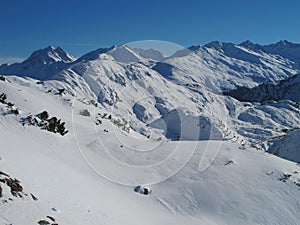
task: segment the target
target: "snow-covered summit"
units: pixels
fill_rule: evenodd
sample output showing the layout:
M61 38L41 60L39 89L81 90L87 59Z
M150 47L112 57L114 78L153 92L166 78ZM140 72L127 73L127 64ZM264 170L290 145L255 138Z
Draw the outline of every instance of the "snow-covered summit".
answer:
M101 55L110 51L116 48L117 46L113 45L115 46L112 46L108 48L100 48L85 54L78 59L78 61L86 60L90 60L90 61L98 59Z
M31 54L29 58L20 63L15 63L11 65L5 66L0 67L0 74L7 75L14 75L25 76L34 78L42 80L46 79L48 77L53 75L64 68L70 63L74 62L77 59L71 55L63 50L62 48L58 47L56 48L52 46L47 47L36 51Z
M279 55L283 57L293 61L297 63L298 65L298 70L300 67L300 44L292 43L288 41L284 40L278 42L277 43L263 46L264 51L268 53L273 54Z
M76 58L72 56L68 53L63 50L63 49L59 47L55 48L54 46L48 46L48 47L36 51L32 53L30 57L23 62L25 63L33 61L34 61L38 63L49 64L56 62L62 62L66 63L73 62Z
M247 40L237 45L238 46L245 48L252 51L257 52L263 51L263 49L261 45L257 44L255 44L249 40Z

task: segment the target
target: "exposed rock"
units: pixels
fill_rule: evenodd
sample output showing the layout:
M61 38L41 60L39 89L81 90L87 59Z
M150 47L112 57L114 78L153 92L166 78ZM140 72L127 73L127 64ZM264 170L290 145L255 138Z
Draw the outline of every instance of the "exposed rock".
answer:
M62 89L58 89L59 96L60 95L66 94L65 93L65 89L63 87Z
M149 195L151 192L150 188L141 186L136 186L134 190L135 192L145 195Z
M45 220L39 220L37 223L40 225L47 225L51 223Z
M90 117L91 114L90 113L87 109L85 109L80 112L81 115Z
M39 114L37 115L41 118L39 119L46 120L49 118L49 113L46 111L44 111Z
M30 194L31 196L34 201L37 201L38 199L36 196L31 193Z
M7 96L5 93L1 93L3 94L0 94L0 103L5 104L6 104Z
M51 216L47 216L47 218L51 220L53 222L55 222L55 218Z

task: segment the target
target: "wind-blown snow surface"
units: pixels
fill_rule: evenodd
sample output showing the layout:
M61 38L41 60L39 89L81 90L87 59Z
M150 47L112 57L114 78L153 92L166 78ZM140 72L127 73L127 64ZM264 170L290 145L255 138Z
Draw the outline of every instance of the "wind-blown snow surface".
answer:
M11 194L7 183L0 183L3 195L0 212L0 221L6 224L35 224L40 220L50 220L53 216L59 224L262 224L299 224L299 197L298 133L300 118L300 109L297 92L299 83L299 67L297 55L298 45L283 41L270 46L263 46L246 41L238 45L216 42L203 46L196 46L176 52L173 56L165 57L155 50L130 49L126 46L116 46L96 50L76 59L59 48L50 47L37 51L21 64L1 65L0 74L8 75L0 78L0 126L1 148L0 171L20 180L24 188L22 198ZM27 118L30 114L39 124L40 118L36 115L45 110L62 121L69 132L63 136L57 133L50 133L45 125L31 126ZM152 191L148 197L134 192L135 185L148 185ZM249 90L247 102L230 93L245 88ZM31 196L30 192L39 198L35 201ZM264 98L264 90L268 90L268 97ZM3 100L3 93L7 94L7 99ZM264 150L276 155L267 154ZM6 176L0 174L0 179Z
M9 114L5 105L1 104L0 128L1 144L1 170L20 180L26 193L32 193L39 199L35 201L29 198L22 198L11 197L12 201L0 205L0 221L4 224L35 224L48 216L54 217L58 224L188 224L299 224L299 178L300 167L296 164L251 148L241 149L239 144L219 141L210 141L210 148L206 149L207 141L200 142L195 146L195 142L164 142L152 154L153 158L140 158L142 163L154 163L150 160L160 160L166 157L161 150L179 146L181 152L185 152L190 148L195 148L195 153L183 169L166 181L150 186L152 193L147 197L134 192L134 186L124 186L110 182L97 174L84 160L85 151L101 151L95 143L99 140L112 150L115 156L126 161L126 153L131 150L122 142L112 141L112 134L126 135L127 145L142 148L151 144L151 140L147 140L132 131L128 134L107 119L102 119L102 124L95 127L95 120L98 113L103 114L106 110L87 103L87 101L76 99L69 93L63 96L57 95L55 90L48 92L54 85L50 82L37 85L35 80L15 77L6 77L10 81L0 82L1 91L6 93L10 102L20 109L20 115ZM32 126L22 126L20 119L30 114L36 114L46 109L49 114L60 118L65 122L69 133L63 136ZM81 109L87 109L93 114L89 117L80 115ZM204 169L207 161L213 162L205 171L199 170L199 161ZM97 164L105 164L105 158L97 157ZM138 170L143 175L143 167ZM286 173L291 175L286 179ZM136 140L143 140L140 144ZM108 129L108 133L102 130ZM120 144L125 145L121 149ZM123 176L129 175L124 172Z

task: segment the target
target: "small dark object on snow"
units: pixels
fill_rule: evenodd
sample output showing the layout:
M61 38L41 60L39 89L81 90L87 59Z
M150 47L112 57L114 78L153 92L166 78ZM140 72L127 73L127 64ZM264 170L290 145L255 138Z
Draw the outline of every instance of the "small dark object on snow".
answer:
M288 133L289 130L285 128L281 130L282 132L287 133Z
M90 112L86 109L83 110L79 113L83 116L91 117L89 116L91 116Z
M13 103L9 102L7 104L8 107L13 107L15 105Z
M151 191L148 187L136 186L134 190L136 192L144 195L148 195L152 192Z
M2 194L2 188L0 184L0 199L3 195Z
M234 163L233 160L229 160L226 164L225 162L225 166L230 165Z
M0 103L6 104L7 95L4 93L3 92L0 96Z
M38 115L40 118L40 119L45 120L47 120L49 117L49 113L46 111L44 111Z
M35 83L39 84L44 85L44 82L42 81L38 81Z
M60 95L65 94L65 89L63 87L62 89L58 89L58 91Z
M51 221L55 222L55 218L54 218L51 216L47 216L47 219L48 217Z
M11 111L9 111L13 114L18 115L20 114L18 109L11 109Z
M101 125L102 123L103 122L99 119L98 118L95 124L97 125Z
M56 133L56 130L55 129L57 125L57 120L59 120L55 117L53 117L47 121L49 122L48 126L48 131Z
M31 193L30 194L31 196L34 201L37 201L39 199Z
M3 176L9 177L9 175L1 171L0 170L0 175L5 175Z
M4 76L0 76L0 81L5 81L5 77Z
M51 223L45 220L41 220L37 222L39 223L37 224L42 225L47 225Z

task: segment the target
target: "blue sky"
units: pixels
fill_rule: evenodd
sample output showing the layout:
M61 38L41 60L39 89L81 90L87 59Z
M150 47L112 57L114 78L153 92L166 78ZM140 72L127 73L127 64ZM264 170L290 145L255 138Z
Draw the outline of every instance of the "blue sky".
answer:
M253 0L249 1L241 0L204 0L193 1L189 0L178 1L174 0L137 0L123 1L119 0L95 1L87 0L83 1L45 0L1 0L0 7L0 61L11 60L27 57L35 50L50 45L59 46L76 56L101 47L108 47L112 45L144 40L159 40L171 42L184 46L205 44L213 40L238 43L248 39L256 43L266 44L285 39L294 42L300 43L300 1L294 0Z

